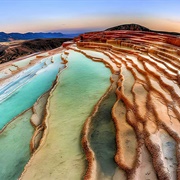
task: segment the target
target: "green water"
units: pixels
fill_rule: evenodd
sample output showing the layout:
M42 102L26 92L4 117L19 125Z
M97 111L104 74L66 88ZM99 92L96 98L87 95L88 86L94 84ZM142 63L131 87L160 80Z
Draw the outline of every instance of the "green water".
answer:
M32 113L31 109L20 116L10 124L8 126L0 136L0 179L3 180L17 180L20 175L25 165L28 161L30 157L30 145L29 147L30 140L34 131L34 130L30 123L30 118L32 114Z
M110 81L109 79L111 74L109 69L106 68L103 63L94 62L88 59L83 55L74 51L70 51L68 59L68 67L60 76L59 84L54 91L52 96L50 100L50 104L49 108L50 114L48 118L48 133L46 141L44 145L37 154L36 154L31 162L31 165L25 173L22 179L44 179L64 179L80 180L85 172L86 164L85 157L83 151L81 147L81 133L83 125L87 118L91 113L95 105L100 98L106 91L110 85Z
M61 62L60 55L55 55L54 58L54 63L49 65L41 70L38 71L38 74L31 78L28 83L24 84L21 88L17 89L10 97L1 103L0 104L0 129L2 129L5 124L6 124L16 116L25 110L31 107L39 97L51 88L52 84L54 81L59 70L63 65L59 63Z
M111 111L113 106L116 101L116 97L115 93L112 89L108 94L102 101L97 112L93 118L92 119L91 130L90 128L89 139L90 145L94 152L101 171L105 176L110 176L111 178L114 174L117 167L117 165L114 160L114 157L116 153L115 129L111 114Z

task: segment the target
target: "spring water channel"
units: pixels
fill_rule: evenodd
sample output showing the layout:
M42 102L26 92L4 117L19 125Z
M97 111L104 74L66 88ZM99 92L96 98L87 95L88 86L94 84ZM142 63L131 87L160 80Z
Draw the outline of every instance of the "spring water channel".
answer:
M36 101L39 97L50 89L53 83L60 68L61 68L65 65L59 63L61 62L60 55L57 54L53 56L54 63L50 63L50 58L46 58L37 64L30 68L24 71L19 73L16 78L15 78L5 86L1 86L1 98L3 95L3 99L1 99L0 108L0 129L2 130L4 126L12 120L13 120L5 129L0 135L0 179L5 180L17 179L20 175L25 165L28 161L31 155L30 152L30 146L29 146L34 130L34 129L30 122L30 119L32 115L32 110L30 109ZM12 92L9 91L11 88ZM29 109L28 111L25 110Z
M59 54L53 56L54 63L50 63L50 58L44 58L41 62L26 70L10 83L0 89L0 96L1 100L0 107L0 128L2 129L8 123L8 125L0 135L0 179L5 180L15 180L21 175L20 179L82 179L86 169L86 159L81 146L81 133L84 123L93 110L99 99L103 96L110 86L110 80L111 72L102 62L95 62L87 58L82 54L72 50L68 50L69 55L61 54L68 60L67 67L58 74L59 69L63 69L64 65ZM115 132L110 113L112 105L116 100L115 94L112 92L109 93L102 102L99 108L99 112L93 117L89 141L92 148L96 155L97 161L104 176L111 177L113 176L116 166L114 162L115 146ZM51 91L46 107L47 115L45 120L47 123L47 129L42 144L38 150L31 156L29 144L34 132L34 129L30 122L33 113L31 108L38 98L49 90L55 80L57 75L59 75L57 83ZM106 161L111 162L109 167L105 166ZM23 173L24 166L25 169Z

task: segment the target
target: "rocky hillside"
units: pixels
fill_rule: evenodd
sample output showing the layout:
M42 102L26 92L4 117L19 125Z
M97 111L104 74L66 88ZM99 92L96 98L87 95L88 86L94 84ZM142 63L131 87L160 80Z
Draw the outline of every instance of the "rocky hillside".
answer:
M160 31L151 30L143 26L136 24L123 24L125 25L120 25L109 28L104 31L108 31L121 30L127 30L138 31L142 31L151 32L160 33L167 34L176 35L180 36L180 33L176 32L172 32Z
M125 25L120 25L106 29L106 31L121 30L127 30L142 31L151 31L151 30L143 26L136 24L123 24Z
M0 43L0 64L8 61L13 60L19 57L24 55L28 55L36 52L50 50L58 47L62 45L63 42L71 40L70 38L58 38L54 39L38 39L21 42L9 43L8 45L1 45Z

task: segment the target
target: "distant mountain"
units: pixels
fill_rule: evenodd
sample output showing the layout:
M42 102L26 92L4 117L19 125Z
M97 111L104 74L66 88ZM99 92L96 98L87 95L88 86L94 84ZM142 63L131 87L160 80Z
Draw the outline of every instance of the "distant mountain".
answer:
M38 39L21 41L17 41L13 43L9 43L9 45L4 45L0 44L0 64L6 62L7 62L20 57L23 56L33 54L31 53L41 52L53 49L59 47L63 44L63 42L72 40L72 38L53 38L49 39L45 38L47 39Z
M7 41L8 37L9 36L5 33L4 32L0 32L0 42Z
M53 38L73 38L78 35L80 34L70 34L54 33L50 33L52 32L46 33L41 32L39 33L34 33L30 32L22 34L23 33L8 33L0 32L0 42L5 42L15 40L27 40L36 39Z
M121 30L126 30L141 31L151 31L151 30L143 26L136 24L123 24L125 25L120 25L106 29L105 31Z
M159 31L151 30L143 26L136 24L122 24L124 25L120 25L109 28L104 31L108 31L121 30L125 30L140 31L152 32L166 34L176 35L180 36L180 33L174 32Z

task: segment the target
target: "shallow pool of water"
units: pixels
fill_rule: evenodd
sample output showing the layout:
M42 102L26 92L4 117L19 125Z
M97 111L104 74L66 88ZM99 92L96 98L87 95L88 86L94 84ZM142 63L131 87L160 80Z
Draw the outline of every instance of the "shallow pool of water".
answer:
M60 68L64 66L65 65L60 64L61 60L59 55L55 55L54 58L55 62L45 67L41 70L41 67L39 70L38 68L39 72L38 74L30 74L24 82L24 78L22 83L21 80L13 82L11 84L7 90L9 91L9 88L15 89L8 97L4 101L0 103L0 129L16 116L25 110L31 107L39 97L51 88L52 84L54 81ZM18 83L21 83L20 87L18 87ZM31 71L33 68L32 66L31 70L28 69L27 71ZM37 66L35 66L36 70ZM21 79L20 76L19 79Z
M28 110L11 123L3 132L0 136L0 179L3 180L17 180L20 175L25 165L28 161L30 157L30 147L29 145L34 129L30 123L30 118L32 114L32 110Z
M81 147L81 131L84 123L92 111L94 106L100 98L106 91L110 84L110 70L105 67L103 63L95 62L88 59L83 55L74 51L70 51L68 59L68 68L62 72L60 76L59 83L54 91L50 100L49 110L48 125L48 133L47 138L45 143L42 147L37 153L32 160L30 166L23 176L23 179L71 179L81 179L85 171L86 164L85 157L83 151Z

